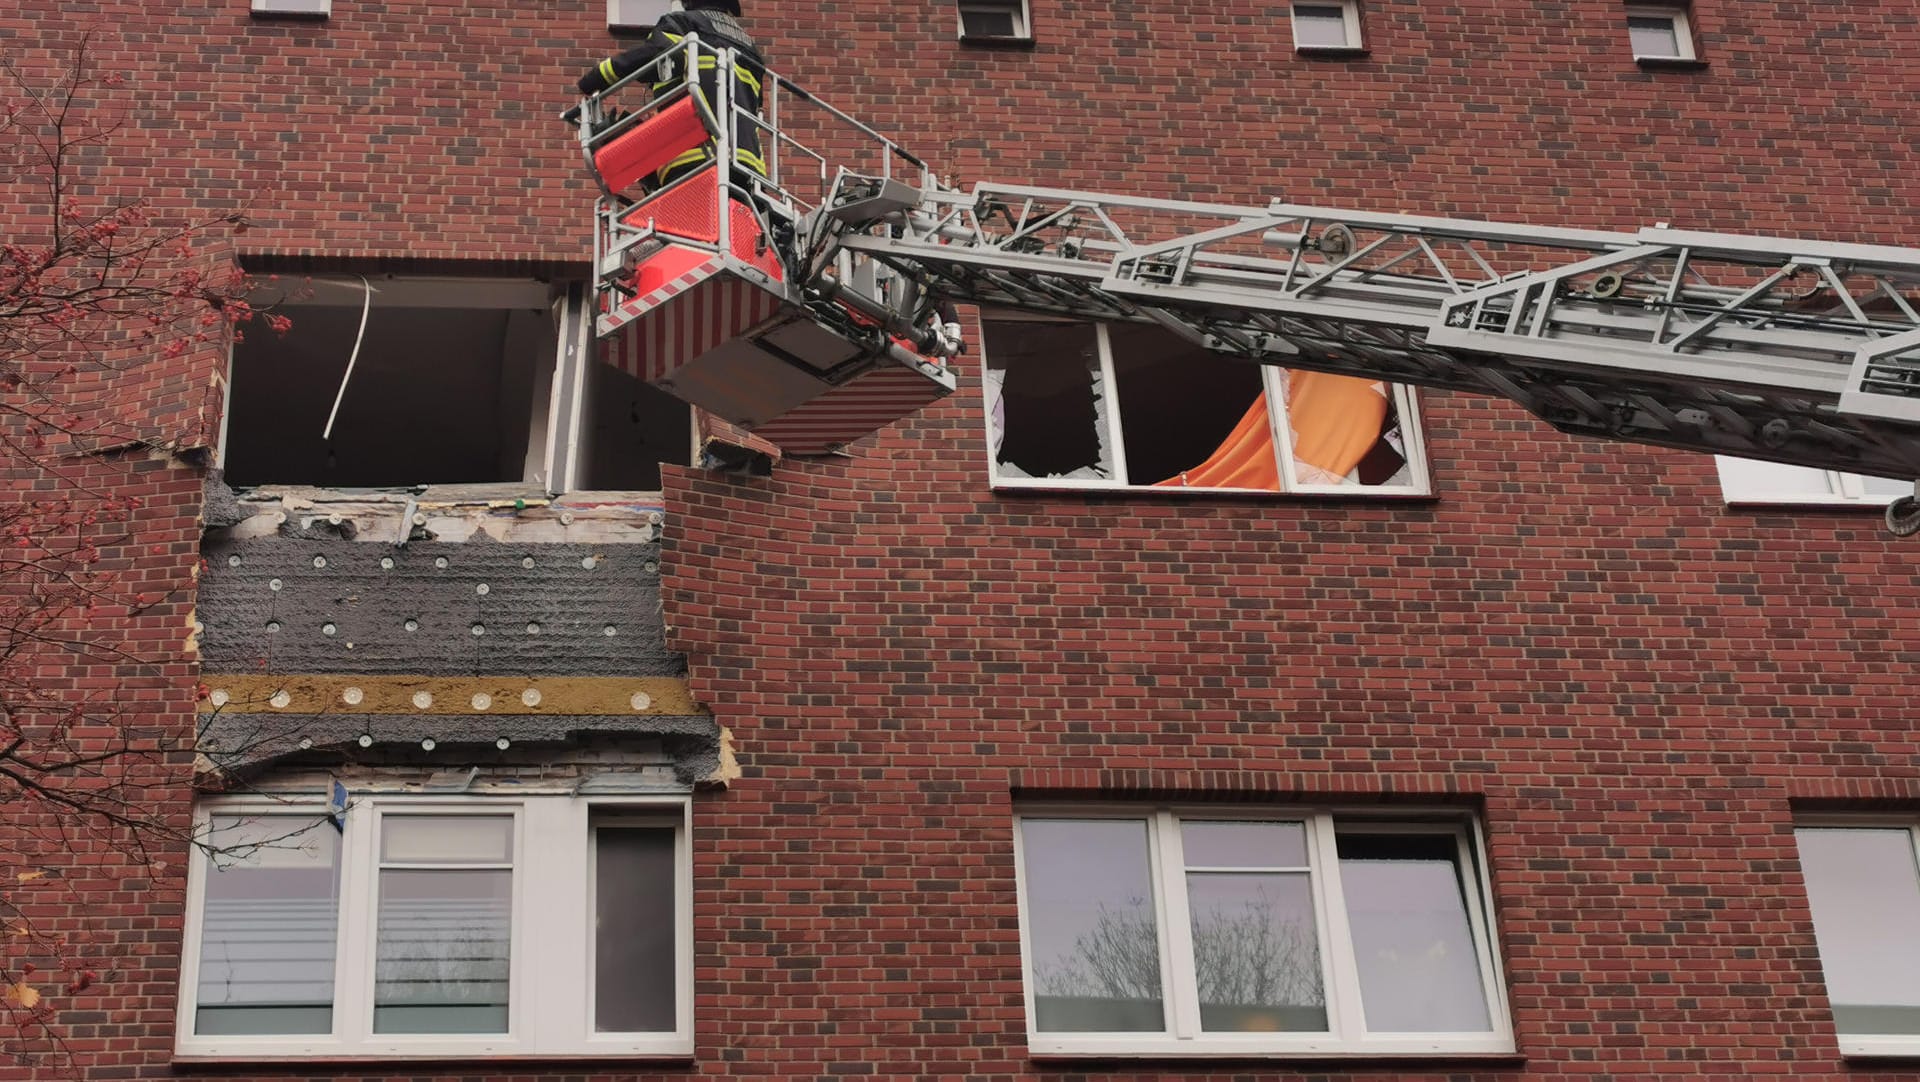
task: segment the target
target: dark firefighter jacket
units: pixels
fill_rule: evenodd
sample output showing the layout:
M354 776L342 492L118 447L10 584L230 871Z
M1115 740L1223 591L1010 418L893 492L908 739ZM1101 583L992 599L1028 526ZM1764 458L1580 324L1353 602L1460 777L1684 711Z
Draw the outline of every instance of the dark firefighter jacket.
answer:
M725 46L735 48L733 95L735 107L745 113L734 120L736 165L764 177L767 171L760 153L760 132L752 118L758 115L762 99L762 80L766 77L764 61L749 33L734 16L720 10L672 11L660 17L645 42L617 56L602 61L580 78L577 85L582 94L600 91L651 62L691 34L697 34L702 47L698 92L710 109L718 109L718 77L716 58L707 50ZM711 159L713 152L711 144L684 153L661 170L656 181L666 184ZM654 73L656 93L679 81L683 73L676 70ZM677 60L662 67L678 68Z

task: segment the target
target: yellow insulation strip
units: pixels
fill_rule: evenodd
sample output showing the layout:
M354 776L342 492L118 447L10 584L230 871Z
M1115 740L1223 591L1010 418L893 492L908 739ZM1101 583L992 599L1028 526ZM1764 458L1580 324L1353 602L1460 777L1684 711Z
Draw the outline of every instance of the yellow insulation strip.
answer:
M518 678L498 675L453 678L418 676L203 674L199 711L238 713L463 715L499 714L567 716L594 715L703 715L708 713L694 702L682 677L591 678L587 677Z

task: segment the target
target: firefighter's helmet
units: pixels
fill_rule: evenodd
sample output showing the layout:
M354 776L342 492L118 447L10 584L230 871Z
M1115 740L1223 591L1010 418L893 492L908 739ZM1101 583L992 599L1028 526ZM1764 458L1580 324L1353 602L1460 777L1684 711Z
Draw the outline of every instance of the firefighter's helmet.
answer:
M686 0L686 7L692 10L721 10L740 18L743 14L740 0Z

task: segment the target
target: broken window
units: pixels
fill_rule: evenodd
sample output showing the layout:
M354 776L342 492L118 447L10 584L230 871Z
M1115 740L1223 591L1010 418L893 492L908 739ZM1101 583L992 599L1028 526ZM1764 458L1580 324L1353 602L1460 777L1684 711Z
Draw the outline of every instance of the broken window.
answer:
M288 296L266 296L294 321L285 335L256 328L234 347L222 455L227 481L237 487L284 484L339 488L411 487L440 484L531 483L557 493L577 489L658 489L660 464L691 462L691 411L671 397L610 366L592 363L596 355L581 290L529 280L358 276L318 279Z
M1412 399L1407 390L1371 380L1251 365L1220 356L1155 325L1105 325L997 317L984 322L985 396L994 482L1005 487L1177 487L1251 491L1375 491L1419 494L1428 490Z

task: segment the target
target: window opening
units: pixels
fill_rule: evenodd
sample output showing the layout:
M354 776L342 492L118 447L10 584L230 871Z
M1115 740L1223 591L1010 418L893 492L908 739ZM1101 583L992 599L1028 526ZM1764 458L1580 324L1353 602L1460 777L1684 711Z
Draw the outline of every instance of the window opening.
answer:
M1026 0L960 0L958 7L962 40L1030 40L1031 36Z
M1716 469L1724 499L1730 504L1801 504L1882 506L1894 498L1914 494L1913 482L1767 461L1716 455Z
M512 917L513 817L387 815L382 824L373 1024L374 1033L503 1033L507 1031Z
M336 827L325 806L264 797L216 798L198 813L209 846L192 859L176 1050L190 1056L261 1058L331 1056L475 1057L556 1054L689 1054L693 1051L691 877L685 798L585 796L564 792L446 797L397 792L354 793Z
M1915 831L1908 825L1805 826L1795 830L1821 962L1843 1053L1920 1054L1920 931L1920 860L1916 859Z
M1017 835L1023 942L1028 979L1030 1047L1042 1053L1145 1055L1165 1054L1504 1051L1513 1047L1500 993L1485 889L1469 822L1441 817L1413 820L1340 816L1322 810L1289 817L1228 819L1164 810L1078 814L1035 810L1021 815Z
M226 855L207 869L193 1032L206 1035L321 1034L331 1032L340 890L338 838L330 831L311 831L312 816L213 816L206 843Z
M1349 0L1341 3L1297 3L1292 5L1293 32L1296 49L1356 49L1362 45L1360 33L1357 4Z
M994 483L1009 487L1150 487L1264 491L1340 491L1425 492L1426 482L1410 395L1405 389L1366 379L1247 365L1225 360L1160 327L1135 324L1096 325L1006 318L986 321L984 394Z
M372 292L362 332L363 279L322 279L301 296L255 298L285 306L294 323L284 335L256 329L235 344L221 458L228 483L240 488L280 483L335 488L402 488L438 484L545 484L552 492L580 488L658 490L660 464L692 461L692 411L663 392L596 360L591 335L577 334L571 322L591 318L583 304L553 303L553 287L529 280L368 276ZM553 410L555 387L584 387L581 409ZM573 366L574 378L556 379L562 365ZM557 348L563 338L586 348ZM322 437L333 414L331 438Z
M670 1031L676 1028L675 951L675 893L660 888L673 882L675 840L672 826L615 819L595 825L595 1006L595 1031L612 1033Z
M671 9L670 0L608 0L607 17L609 29L617 30L648 30Z
M1638 7L1628 9L1627 20L1633 54L1636 59L1692 59L1695 55L1686 11L1678 8Z

